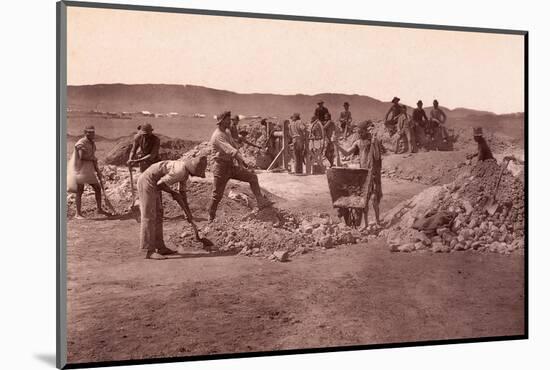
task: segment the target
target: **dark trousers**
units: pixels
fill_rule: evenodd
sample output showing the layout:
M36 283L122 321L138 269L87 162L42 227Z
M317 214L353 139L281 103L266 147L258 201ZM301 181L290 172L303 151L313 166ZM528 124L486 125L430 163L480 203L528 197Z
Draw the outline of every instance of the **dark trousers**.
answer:
M224 191L228 181L232 179L249 183L252 191L258 202L261 198L261 193L257 175L251 171L233 164L232 162L214 159L212 169L214 179L213 184L212 198L209 210L209 216L211 220L215 218L218 205L223 197Z
M295 165L295 173L302 173L303 171L304 149L304 142L303 138L299 137L294 137L293 140L293 150Z
M334 164L334 162L335 152L334 143L330 141L329 140L326 144L325 153L324 153L326 158L329 162L331 168Z

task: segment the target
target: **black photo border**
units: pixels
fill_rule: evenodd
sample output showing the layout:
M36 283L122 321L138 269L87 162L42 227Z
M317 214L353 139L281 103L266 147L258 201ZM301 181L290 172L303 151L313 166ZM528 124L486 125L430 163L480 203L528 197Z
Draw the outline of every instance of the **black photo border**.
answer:
M371 349L396 348L453 344L474 343L528 339L529 326L528 313L529 306L528 261L529 250L528 245L528 123L529 112L528 85L528 38L529 32L524 30L501 29L392 22L289 15L211 10L107 3L71 1L61 1L56 3L56 37L57 41L56 86L56 179L56 284L56 366L61 369L86 368L195 361L303 354L351 351ZM520 35L524 37L524 105L525 169L524 173L525 195L525 211L524 298L524 335L482 337L476 338L435 340L394 343L342 346L286 350L279 350L239 353L234 353L130 360L77 363L67 363L67 344L66 340L67 326L66 317L67 289L66 280L67 276L66 235L66 144L67 122L66 109L67 103L67 7L78 7L172 13L294 21L347 24L435 30Z

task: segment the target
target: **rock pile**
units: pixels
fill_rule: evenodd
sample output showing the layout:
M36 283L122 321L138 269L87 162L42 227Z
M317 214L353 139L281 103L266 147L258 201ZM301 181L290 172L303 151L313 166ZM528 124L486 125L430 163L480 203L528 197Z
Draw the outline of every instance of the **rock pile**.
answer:
M160 139L160 154L161 160L174 160L180 158L182 154L189 150L191 148L198 144L196 141L191 141L168 137L160 134L156 134ZM131 135L119 139L115 145L107 155L104 161L106 164L111 165L125 166L135 137Z
M384 220L390 226L381 233L387 240L391 251L400 252L426 251L439 252L448 252L470 250L482 252L495 252L505 254L514 253L522 253L524 248L524 192L523 183L509 172L504 172L496 198L498 205L497 212L493 216L485 212L483 205L492 197L502 167L495 161L484 161L474 166L470 172L464 173L452 183L442 186L431 187L411 199L401 203L386 214ZM415 222L424 217L443 213L453 215L448 223L443 223L430 231L413 229Z
M366 241L366 237L356 230L348 228L345 224L336 222L326 215L300 219L300 216L293 214L288 211L272 207L250 213L241 218L231 217L217 221L202 230L204 236L214 244L214 249L223 252L231 252L249 256L263 257L283 262L294 256L307 253L316 249L328 249L341 245L353 244ZM185 232L174 239L177 245L186 246L195 244L194 237L191 232Z

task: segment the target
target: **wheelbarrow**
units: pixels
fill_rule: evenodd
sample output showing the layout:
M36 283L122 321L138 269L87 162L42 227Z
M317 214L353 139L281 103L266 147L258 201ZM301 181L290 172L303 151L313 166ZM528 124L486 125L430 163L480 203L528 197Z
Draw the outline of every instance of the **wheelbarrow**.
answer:
M338 215L344 218L346 225L353 227L360 226L364 209L367 205L366 192L366 182L368 173L368 169L337 167L328 168L326 174L333 206L338 210Z

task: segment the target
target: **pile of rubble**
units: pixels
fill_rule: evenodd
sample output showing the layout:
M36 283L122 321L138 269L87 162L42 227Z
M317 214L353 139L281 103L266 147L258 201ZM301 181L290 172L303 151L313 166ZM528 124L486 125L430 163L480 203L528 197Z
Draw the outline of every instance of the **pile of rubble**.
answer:
M384 220L389 227L380 234L386 238L391 251L398 252L428 251L437 252L448 252L469 250L481 252L495 252L503 254L516 253L524 253L524 191L523 182L506 170L503 174L498 192L495 199L498 205L497 211L491 216L482 206L492 198L498 177L502 168L495 160L477 163L470 171L465 171L452 183L442 186L431 187L412 198L399 204L385 215ZM420 226L425 219L425 226L431 223L430 228Z
M179 158L183 154L198 143L195 141L191 141L175 138L168 137L160 134L156 134L160 140L160 146L159 153L161 160L174 160ZM121 137L106 156L104 162L109 165L127 166L126 165L134 140L134 135L123 137Z
M329 249L336 246L353 244L367 241L366 237L356 230L348 227L344 224L331 219L328 215L322 214L305 218L275 207L271 207L258 211L253 211L241 217L230 217L214 222L202 230L203 236L212 242L215 250L222 252L232 252L248 256L263 257L283 262L294 256L307 253L316 249ZM173 240L180 246L191 246L196 243L194 236L190 231L186 231Z

